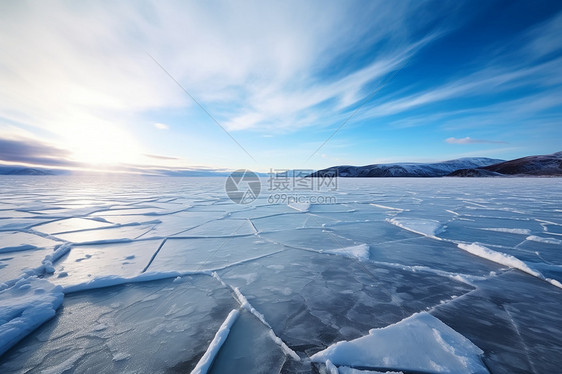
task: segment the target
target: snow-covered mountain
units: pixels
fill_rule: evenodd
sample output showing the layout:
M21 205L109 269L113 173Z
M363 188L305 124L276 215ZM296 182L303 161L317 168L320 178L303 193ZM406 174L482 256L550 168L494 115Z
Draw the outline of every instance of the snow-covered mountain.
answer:
M483 167L475 168L469 168L457 170L451 173L450 176L473 177L500 176L509 175L534 176L562 176L562 151L548 155L543 155L529 156L499 163Z
M484 167L502 162L505 160L477 157L464 158L434 163L404 163L376 164L364 166L336 166L317 171L311 175L316 177L320 176L336 174L341 177L438 177L447 175L457 170L464 169L472 169Z

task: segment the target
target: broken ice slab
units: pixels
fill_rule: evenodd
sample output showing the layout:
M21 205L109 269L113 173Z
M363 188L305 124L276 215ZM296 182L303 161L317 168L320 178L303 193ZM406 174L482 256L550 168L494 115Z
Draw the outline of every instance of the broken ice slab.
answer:
M427 372L441 372L463 374L489 374L480 357L483 352L469 340L430 314L423 312L413 315L392 325L377 329L370 330L369 334L351 341L341 341L312 356L311 359L316 362L329 362L334 365L381 370Z
M51 282L61 285L65 287L81 284L93 281L99 278L111 276L122 277L131 277L142 273L152 257L156 253L162 242L161 240L147 240L127 243L118 243L78 246L72 248L69 253L58 261L55 266L55 272L51 278L49 278Z
M0 356L28 334L55 315L55 310L61 305L64 295L61 287L57 287L45 280L32 276L33 277L22 278L8 287L5 283L0 285Z
M284 250L284 246L269 242L254 235L246 236L218 238L168 238L148 268L146 272L164 271L197 272L218 269L234 264L269 255L276 252Z
M91 219L77 218L70 218L55 221L33 227L34 230L48 234L52 234L93 229L112 226L110 223L97 221Z
M56 317L39 328L3 356L0 365L0 372L5 374L28 372L64 371L106 373L128 372L159 373L188 373L194 368L223 321L231 310L237 306L228 289L209 276L189 276L175 280L165 280L125 285L65 295L63 306Z
M53 235L62 240L74 243L90 244L91 243L101 243L111 241L129 241L139 237L150 230L155 224L149 225L141 225L125 226L104 228L59 234Z
M431 313L484 350L484 361L492 373L551 373L559 371L559 361L550 359L558 356L562 348L562 317L559 312L562 308L562 290L548 283L516 270L512 270L477 284L477 289L466 295L434 308Z
M230 330L228 337L215 358L208 374L215 374L247 373L258 374L263 374L278 373L287 359L289 359L277 343L272 339L271 329L265 325L257 318L246 310L241 310L238 318Z
M412 314L469 292L473 287L449 278L429 273L418 273L367 262L360 262L343 256L323 254L300 250L288 249L282 252L253 261L230 267L217 273L226 283L239 288L241 292L273 328L276 334L291 348L299 353L314 353L338 341L353 339L366 334L369 329L394 323Z

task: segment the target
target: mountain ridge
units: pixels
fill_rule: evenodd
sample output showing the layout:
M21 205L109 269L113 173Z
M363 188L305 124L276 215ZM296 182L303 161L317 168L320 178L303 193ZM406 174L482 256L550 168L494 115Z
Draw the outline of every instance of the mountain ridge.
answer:
M449 174L449 176L464 177L480 177L523 176L562 176L562 151L546 155L533 155L502 162L484 167L460 169Z
M315 177L327 176L336 174L340 177L441 177L462 169L475 169L503 162L506 160L478 157L467 157L439 162L427 163L418 163L412 162L396 163L374 164L362 166L341 165L323 169L309 175Z

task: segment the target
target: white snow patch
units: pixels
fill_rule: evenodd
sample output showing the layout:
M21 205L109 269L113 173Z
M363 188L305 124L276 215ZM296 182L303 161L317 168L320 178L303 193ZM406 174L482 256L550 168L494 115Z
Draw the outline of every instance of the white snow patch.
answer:
M72 293L86 290L90 290L108 287L129 283L140 283L150 281L172 278L176 278L184 275L203 274L209 274L205 272L178 272L175 271L171 272L149 272L129 277L113 275L96 277L84 282L77 284L64 285L64 293Z
M350 341L339 342L315 354L310 358L315 362L325 362L329 360L337 366L361 366L377 368L387 368L391 370L410 370L415 371L461 373L488 373L480 358L483 351L466 338L430 314L421 311L397 323L383 328L370 330L369 335Z
M543 243L558 245L562 244L562 240L557 239L553 238L549 238L541 237L533 235L531 235L527 237L526 240L531 241L533 241Z
M215 335L205 353L191 373L194 374L200 374L207 373L213 361L220 349L223 344L226 340L230 331L230 330L237 319L239 315L239 311L234 308L229 314Z
M57 308L61 305L64 297L62 287L56 286L45 280L34 277L29 277L20 279L10 287L0 291L0 355L1 355L23 338L46 321L53 317Z
M124 353L120 352L122 353L117 353L113 354L113 361L116 362L117 362L129 359L132 356L129 354Z
M396 226L401 228L430 238L439 239L435 236L444 230L443 225L439 222L435 220L428 219L412 218L394 218L388 219L387 217L386 221Z
M401 212L405 210L404 209L387 206L379 204L371 203L370 204L370 205L375 207L388 210L399 211Z
M528 229L507 228L481 228L481 230L491 231L498 232L508 233L526 235L530 235L531 231Z
M66 243L61 245L51 254L46 256L42 262L42 266L38 269L41 273L41 269L48 274L53 274L55 271L53 264L59 259L70 251L71 247L71 243Z
M459 243L458 246L459 248L472 254L486 259L495 262L499 264L518 269L536 277L542 278L542 276L539 272L532 269L527 266L524 262L513 256L500 252L495 251L488 248L475 243L471 244L467 244Z
M339 367L338 369L339 371L335 373L338 374L403 374L403 372L399 371L400 372L394 371L383 371L385 372L377 371L372 371L360 370L347 367Z
M469 244L459 243L457 247L472 254L511 268L515 268L552 284L557 287L562 288L562 285L559 281L548 278L538 271L530 268L526 263L515 257L504 253L495 251L475 243Z
M340 374L340 373L337 367L329 360L328 359L325 363L327 372L327 374Z
M328 253L346 256L346 257L355 258L361 260L369 260L369 245L363 243L355 246L352 246L321 251L324 253Z
M291 202L287 205L291 208L301 212L308 212L310 208L310 203L303 203L295 202Z

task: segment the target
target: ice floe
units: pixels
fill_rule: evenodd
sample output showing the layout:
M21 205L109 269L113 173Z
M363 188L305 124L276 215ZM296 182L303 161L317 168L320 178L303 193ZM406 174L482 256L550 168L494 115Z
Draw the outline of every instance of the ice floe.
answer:
M526 240L542 243L557 245L561 245L562 244L562 240L554 238L549 238L533 235L529 235L531 236L526 237Z
M472 254L486 259L509 267L515 268L552 284L557 287L562 288L562 284L557 280L546 278L540 272L529 267L526 263L515 257L504 253L495 251L481 245L475 243L469 244L459 243L457 247Z
M528 235L531 233L531 230L527 229L507 228L481 228L482 230L499 232L515 234Z
M438 319L427 313L417 313L397 323L383 328L370 330L369 335L350 341L339 342L313 355L311 359L317 362L324 362L329 361L337 366L349 366L377 370L386 369L399 371L404 370L438 373L488 373L480 357L484 352L463 336L452 329Z
M46 321L55 316L55 311L62 303L64 296L61 286L56 286L45 280L34 277L28 277L19 280L11 286L0 289L0 356L16 343L28 334Z
M227 338L231 328L239 315L239 311L235 309L231 311L215 335L213 339L209 345L205 353L196 366L191 372L193 374L206 374L210 367L212 363L214 358Z
M443 225L438 221L430 219L408 218L392 218L387 220L387 222L404 229L427 237L436 238L436 235L443 231L444 229Z

